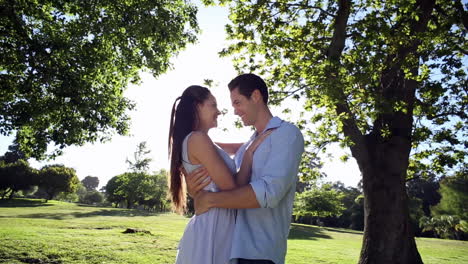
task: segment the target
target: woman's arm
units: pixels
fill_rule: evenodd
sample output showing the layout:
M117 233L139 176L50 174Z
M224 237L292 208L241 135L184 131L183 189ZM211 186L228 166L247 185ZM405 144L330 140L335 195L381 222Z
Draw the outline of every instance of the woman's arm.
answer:
M227 143L215 142L217 146L218 145L221 148L227 153L230 155L234 155L243 144L244 143Z
M237 188L238 187L243 186L248 184L250 181L252 167L253 161L253 156L255 151L258 147L264 140L267 137L271 134L273 130L268 130L263 133L256 138L246 149L244 153L242 163L240 168L235 178Z
M229 169L217 151L213 143L209 137L206 133L198 132L193 132L188 141L188 154L191 164L199 164L203 165L206 169L212 180L221 190L230 190L235 188L236 184L232 175Z
M266 132L253 141L247 149L244 155L243 162L235 180L228 167L218 153L213 143L206 133L196 132L191 135L188 141L188 151L190 162L194 164L200 164L204 166L211 178L221 190L230 190L247 184L250 180L251 169L252 167L253 154L255 150L260 144L271 132Z

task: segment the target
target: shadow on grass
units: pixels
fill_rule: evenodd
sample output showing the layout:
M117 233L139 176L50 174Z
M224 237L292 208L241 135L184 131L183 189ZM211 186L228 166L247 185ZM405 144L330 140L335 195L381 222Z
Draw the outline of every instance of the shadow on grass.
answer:
M51 206L54 204L46 203L44 200L40 199L3 199L5 200L0 200L0 207L34 207Z
M33 214L17 215L13 217L18 218L39 218L61 220L65 219L78 218L91 217L102 216L125 217L148 216L157 216L159 213L154 213L137 210L118 210L106 209L103 209L90 212L79 212L57 213L39 213ZM0 218L4 218L1 215Z
M325 234L323 228L312 226L297 224L292 223L294 224L291 224L290 233L288 239L295 240L293 239L305 240L303 239L311 240L315 240L319 238L332 239L329 235Z
M342 229L338 228L334 228L324 227L323 229L327 230L328 231L336 232L341 233L346 233L350 234L363 235L363 231L353 230Z

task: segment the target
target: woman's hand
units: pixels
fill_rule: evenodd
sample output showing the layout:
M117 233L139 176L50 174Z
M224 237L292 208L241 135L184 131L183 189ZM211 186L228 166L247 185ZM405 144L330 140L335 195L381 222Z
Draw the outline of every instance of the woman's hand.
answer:
M246 150L246 154L250 155L254 155L253 154L255 151L260 145L275 129L270 129L263 132L263 133L256 137L254 141L248 146Z

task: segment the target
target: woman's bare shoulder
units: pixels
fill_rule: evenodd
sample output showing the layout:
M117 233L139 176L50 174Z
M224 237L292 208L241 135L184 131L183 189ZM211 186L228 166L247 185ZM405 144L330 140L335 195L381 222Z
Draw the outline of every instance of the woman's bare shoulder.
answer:
M188 145L195 148L200 147L213 145L213 143L211 139L206 133L198 131L193 131L188 141Z

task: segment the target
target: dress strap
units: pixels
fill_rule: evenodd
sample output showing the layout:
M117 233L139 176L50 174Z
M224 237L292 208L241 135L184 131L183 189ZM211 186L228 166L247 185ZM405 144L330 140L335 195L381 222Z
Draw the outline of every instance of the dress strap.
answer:
M188 157L188 140L193 132L193 131L189 133L185 138L182 145L182 161L187 163L190 164L191 164Z

